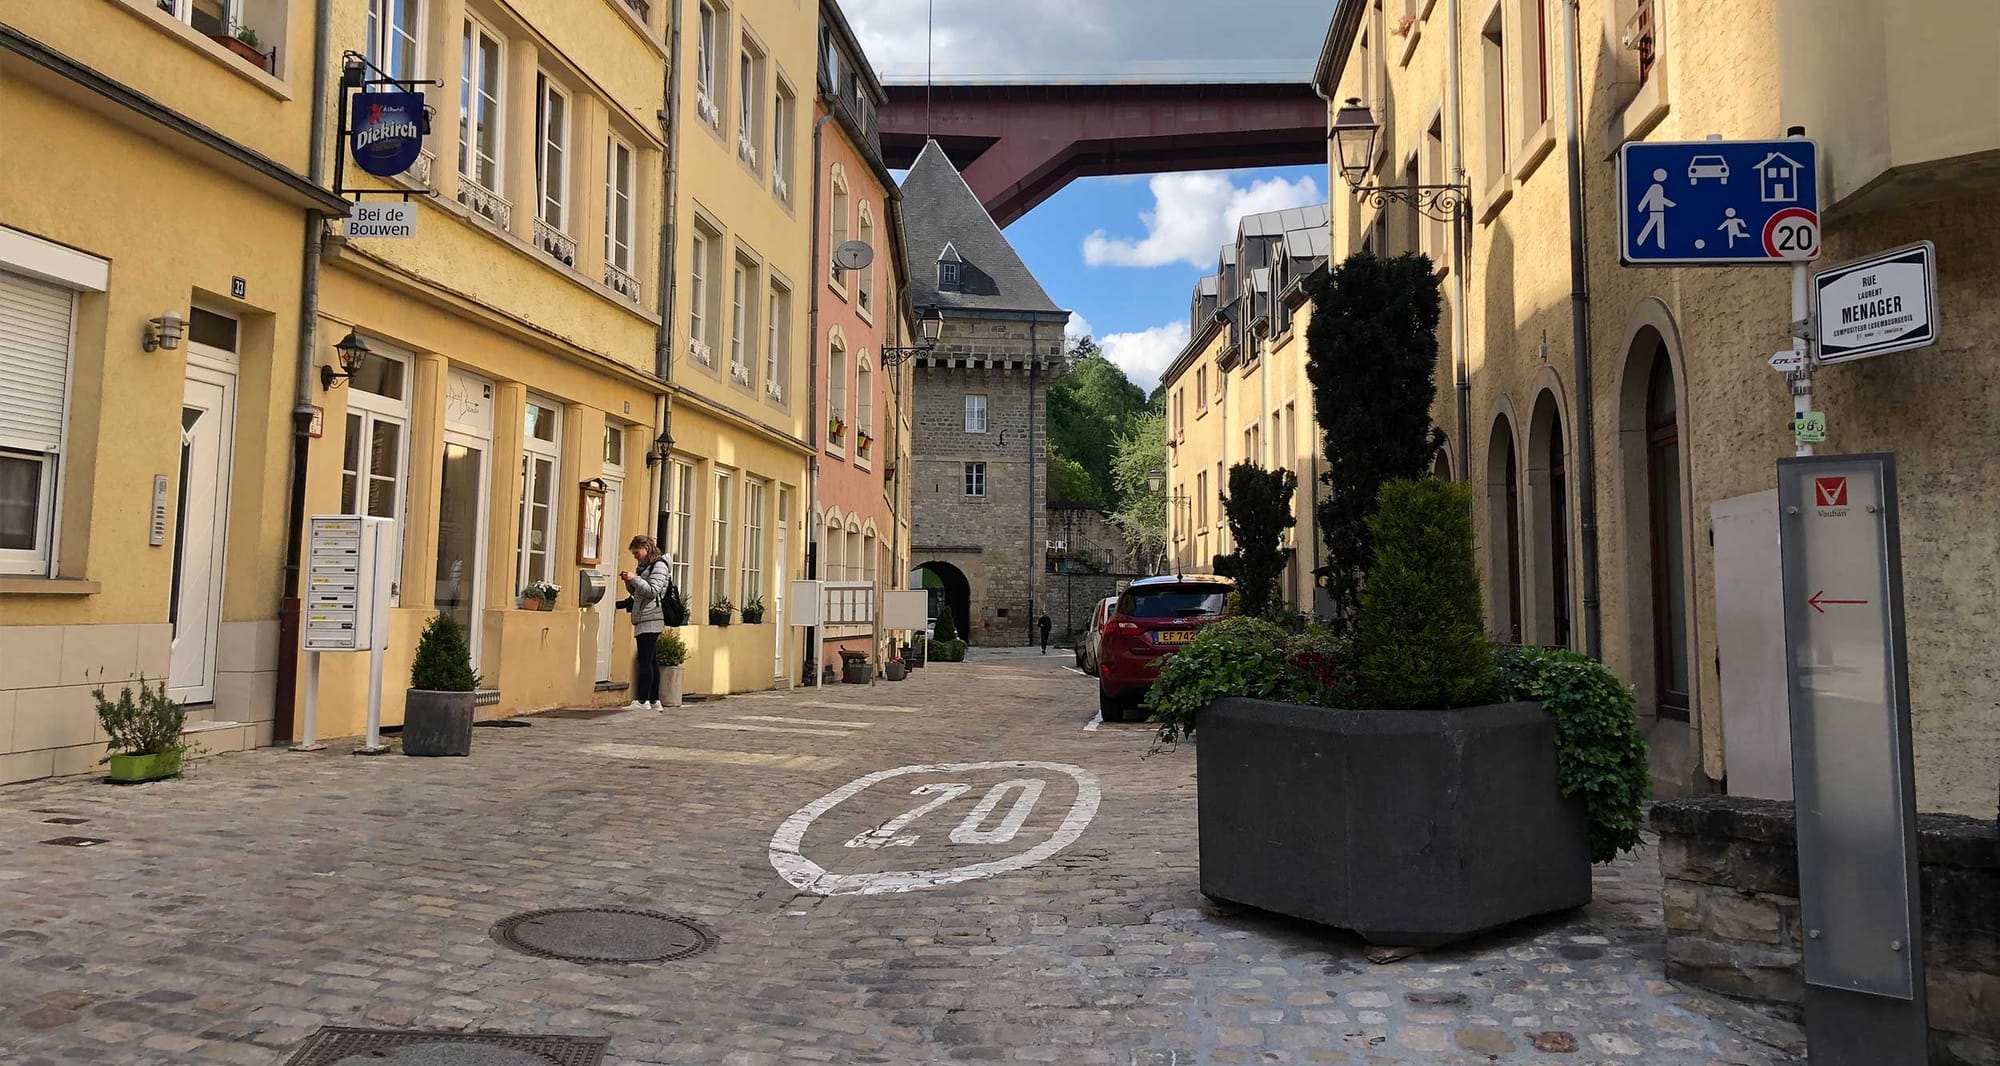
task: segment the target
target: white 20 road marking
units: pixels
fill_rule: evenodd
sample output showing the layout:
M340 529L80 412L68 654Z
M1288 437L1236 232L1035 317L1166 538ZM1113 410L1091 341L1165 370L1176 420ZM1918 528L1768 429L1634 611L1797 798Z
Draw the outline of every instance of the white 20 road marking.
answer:
M848 894L887 894L984 878L1032 866L1059 852L1077 840L1097 812L1101 797L1100 783L1089 771L1069 764L1029 761L985 762L904 766L872 773L838 788L796 812L781 825L770 842L769 861L781 876L799 890L825 896ZM1077 794L1061 824L1048 839L1014 856L942 870L886 871L850 874L832 873L801 853L802 842L811 825L828 811L884 780L915 774L953 774L986 770L1038 770L1066 774L1076 782ZM1028 818L1046 785L1037 778L1018 778L995 785L950 836L955 843L1000 843L1013 839ZM906 845L896 834L925 814L970 790L961 783L920 785L912 794L934 796L933 800L846 842L850 848ZM1019 790L1006 816L992 831L980 828L1011 790Z

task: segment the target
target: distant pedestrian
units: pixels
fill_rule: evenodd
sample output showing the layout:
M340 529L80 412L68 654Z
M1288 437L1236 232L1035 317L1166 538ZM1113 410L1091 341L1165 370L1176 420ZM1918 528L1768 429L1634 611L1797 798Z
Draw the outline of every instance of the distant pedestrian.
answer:
M639 534L630 541L629 548L636 560L636 571L621 570L618 575L628 590L628 597L615 605L630 610L636 641L636 658L633 678L634 698L626 709L661 709L660 670L656 656L657 640L664 628L664 604L671 582L671 565L652 537Z
M1040 649L1042 654L1046 654L1049 645L1052 622L1051 618L1044 611L1038 619L1037 623L1040 631Z

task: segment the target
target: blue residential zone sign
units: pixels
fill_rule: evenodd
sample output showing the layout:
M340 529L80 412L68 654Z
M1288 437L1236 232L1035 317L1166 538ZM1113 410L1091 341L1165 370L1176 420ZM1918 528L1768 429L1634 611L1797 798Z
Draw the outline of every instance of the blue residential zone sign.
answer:
M1819 158L1816 142L1802 138L1759 141L1630 142L1621 147L1619 159L1621 261L1633 266L1668 265L1788 264L1811 261L1819 256Z

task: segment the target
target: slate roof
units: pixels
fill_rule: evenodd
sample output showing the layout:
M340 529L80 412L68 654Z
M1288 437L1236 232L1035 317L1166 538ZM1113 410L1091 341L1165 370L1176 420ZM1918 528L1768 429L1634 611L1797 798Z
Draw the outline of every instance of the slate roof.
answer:
M902 191L912 301L919 307L938 307L946 309L1023 311L1067 316L1048 296L935 140L928 141L903 180ZM935 264L948 244L958 253L963 262L961 290L939 291Z
M1242 216L1239 221L1239 237L1252 237L1275 236L1295 230L1315 227L1325 229L1329 226L1329 204L1320 204Z
M1288 255L1296 259L1315 259L1330 256L1332 246L1330 229L1323 225L1306 229L1286 231L1285 238Z

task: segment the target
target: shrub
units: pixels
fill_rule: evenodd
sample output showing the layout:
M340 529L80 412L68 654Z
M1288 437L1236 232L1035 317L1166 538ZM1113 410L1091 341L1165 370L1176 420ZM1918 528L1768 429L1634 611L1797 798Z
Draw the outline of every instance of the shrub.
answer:
M418 643L411 672L411 689L462 692L477 690L479 679L470 662L470 652L463 628L451 616L439 613L427 623Z
M1336 633L1324 624L1311 623L1288 638L1283 647L1287 662L1314 691L1309 702L1323 706L1349 708L1359 706L1353 640Z
M1272 606L1290 552L1281 546L1284 532L1296 524L1292 503L1297 484L1297 476L1287 469L1266 470L1251 462L1240 463L1231 468L1223 505L1234 547L1227 570L1216 570L1237 579L1243 614L1264 617Z
M928 642L926 660L932 662L963 662L966 654L967 646L966 641L955 639L949 640L933 639Z
M657 664L666 668L676 668L684 666L688 653L687 644L676 632L666 631L660 634L655 645L655 659Z
M110 754L129 755L159 755L185 752L190 746L181 738L186 716L183 705L168 695L165 681L150 687L142 677L136 702L131 686L123 687L118 701L107 700L102 686L92 689L100 726L107 737L109 754L100 762L108 761Z
M1474 560L1469 494L1465 485L1424 478L1390 481L1382 487L1376 515L1368 521L1375 559L1363 588L1357 621L1358 679L1368 701L1385 708L1450 708L1489 700L1494 690L1494 656L1484 633L1480 594Z
M1588 810L1592 861L1605 862L1640 845L1641 805L1649 790L1647 748L1634 716L1632 693L1608 668L1582 654L1562 649L1526 647L1500 648L1499 699L1537 701L1555 718L1559 783L1564 796L1582 795Z
M947 604L942 606L935 622L932 638L935 642L948 642L957 640L959 636L955 623L955 619L950 606Z
M1164 744L1195 733L1197 712L1212 701L1233 696L1291 702L1309 702L1318 691L1309 679L1289 661L1285 648L1288 636L1282 629L1260 618L1236 617L1211 623L1200 630L1194 640L1166 660L1145 699L1159 725L1159 738Z

